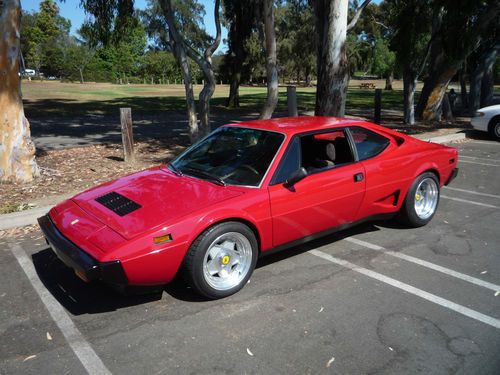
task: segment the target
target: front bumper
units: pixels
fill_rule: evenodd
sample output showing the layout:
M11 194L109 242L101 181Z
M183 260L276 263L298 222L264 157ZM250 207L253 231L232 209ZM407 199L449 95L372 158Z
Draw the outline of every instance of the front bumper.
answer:
M69 267L73 269L78 276L85 281L99 280L117 286L124 286L128 284L127 277L119 260L108 262L100 262L93 258L64 236L57 228L48 215L38 218L38 222L49 245L61 261Z

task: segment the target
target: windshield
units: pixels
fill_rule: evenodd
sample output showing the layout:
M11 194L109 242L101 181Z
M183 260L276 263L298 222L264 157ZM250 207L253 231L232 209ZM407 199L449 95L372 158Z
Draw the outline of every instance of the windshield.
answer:
M179 174L184 174L207 180L222 185L227 184L249 186L259 186L275 155L284 139L284 135L279 133L239 127L223 127L216 131L181 155L170 164L170 169Z

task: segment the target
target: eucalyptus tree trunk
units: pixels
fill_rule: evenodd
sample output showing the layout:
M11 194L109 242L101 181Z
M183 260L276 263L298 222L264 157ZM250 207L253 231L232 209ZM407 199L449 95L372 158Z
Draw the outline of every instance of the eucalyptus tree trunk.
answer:
M20 33L20 26L21 6L19 0L2 0L0 4L0 123L0 181L14 180L19 181L31 181L38 173L38 168L35 159L35 146L31 140L29 123L24 114L21 93L21 83L19 75Z
M462 107L463 109L467 109L469 107L466 80L466 71L465 62L459 73L459 78L461 90L460 94L461 96L461 101Z
M221 38L221 28L219 12L220 4L220 0L215 1L214 15L217 32L216 38L213 43L209 45L202 56L188 44L188 43L180 34L177 28L172 7L172 0L160 1L169 28L169 32L171 37L171 43L174 48L174 54L181 69L185 87L189 126L190 136L191 142L193 143L210 132L209 111L209 102L214 93L216 84L215 77L212 66L212 58L213 54L220 44ZM198 127L196 112L196 108L193 90L192 79L187 58L188 56L199 66L204 75L203 88L199 96L199 106L200 124Z
M278 103L278 80L276 42L274 19L274 0L264 0L263 12L266 56L267 94L266 101L261 111L260 116L261 119L270 119Z
M405 67L403 74L403 86L404 108L404 124L414 125L415 121L414 101L416 89L416 74L411 67Z
M188 130L191 143L195 143L199 136L198 120L197 118L195 98L194 96L192 79L185 47L182 38L177 29L175 23L171 1L160 1L161 6L167 22L169 26L170 45L179 67L180 68L185 90L186 100L186 106L188 121Z
M318 44L317 71L317 86L315 114L321 116L335 116L342 117L345 113L345 106L349 73L346 47L347 27L348 5L348 0L317 0L315 3L315 12L317 31L319 37Z
M489 50L485 51L480 57L477 66L472 72L470 78L470 90L469 94L470 112L472 114L481 107L485 105L486 101L484 97L486 90L482 89L484 77L491 71L496 60L498 49L500 49L500 42Z
M394 74L392 70L391 72L386 75L385 80L385 90L388 90L392 91L393 90L393 86Z
M318 37L317 66L317 85L315 114L321 116L344 116L347 90L349 79L349 72L346 45L347 31L354 27L359 18L362 11L370 2L370 0L365 0L356 10L353 19L348 23L348 14L349 0L316 0L314 3L314 8L316 23L316 30Z
M417 109L419 117L424 121L438 121L440 120L442 101L449 83L458 70L458 67L452 65L438 71L433 74L429 75L424 84L420 98L418 109Z
M174 42L174 56L175 56L180 68L184 86L186 99L186 109L188 120L188 126L190 141L191 143L195 143L199 137L199 130L195 99L191 74L190 71L188 59L184 50L178 43Z
M493 101L494 97L494 84L493 63L489 68L484 74L481 86L481 107L485 107L491 105Z
M227 107L232 108L236 108L240 106L239 95L239 89L241 81L241 73L242 67L241 60L238 59L236 56L232 65L232 69L230 81L230 91L227 104Z

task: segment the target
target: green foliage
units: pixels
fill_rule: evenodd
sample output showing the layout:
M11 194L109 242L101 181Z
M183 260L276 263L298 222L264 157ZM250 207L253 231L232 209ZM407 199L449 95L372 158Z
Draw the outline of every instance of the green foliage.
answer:
M42 69L47 76L60 74L64 67L64 52L62 47L69 36L69 32L71 25L70 21L60 16L58 7L54 0L45 0L40 3L40 12L24 13L22 18L21 29L22 38L21 39L23 56L24 56L26 68L35 68L38 75Z
M381 38L377 38L375 41L373 62L371 72L379 77L386 77L394 70L396 57L395 53L389 49L389 46L387 41Z
M196 0L173 0L172 4L175 11L175 18L177 22L177 27L180 33L185 39L190 46L199 51L204 51L213 40L207 33L204 28L205 7ZM163 16L163 12L160 5L159 0L148 0L148 7L143 11L140 14L146 27L147 34L153 40L155 48L166 50L170 49L168 30L168 26Z
M303 76L306 81L310 81L312 75L316 68L316 50L315 25L313 10L309 2L305 0L289 0L279 7L276 12L276 22L278 30L277 34L278 54L278 62L281 75L290 78L294 78L300 80Z
M396 52L396 63L400 69L406 68L417 74L425 58L429 41L431 37L431 28L433 11L432 8L433 0L387 0L383 3L383 11L388 29L391 49Z

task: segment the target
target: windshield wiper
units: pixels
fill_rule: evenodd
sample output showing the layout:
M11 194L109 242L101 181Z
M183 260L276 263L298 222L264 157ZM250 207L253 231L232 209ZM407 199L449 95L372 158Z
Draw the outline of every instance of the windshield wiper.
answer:
M175 166L174 166L171 162L168 166L171 171L178 176L182 177L183 175L182 171L180 170Z
M226 184L222 179L207 172L202 170L190 167L183 167L183 171L187 172L187 173L196 177L200 177L200 178L209 180L209 181L222 186L226 186Z

